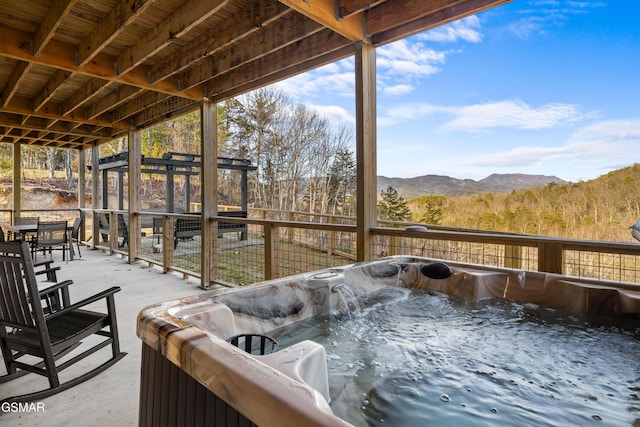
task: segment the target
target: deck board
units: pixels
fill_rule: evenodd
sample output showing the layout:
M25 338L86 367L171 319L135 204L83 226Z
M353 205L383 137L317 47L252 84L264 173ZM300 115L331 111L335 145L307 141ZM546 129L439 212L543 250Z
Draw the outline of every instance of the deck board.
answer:
M71 389L40 401L45 406L41 412L7 412L0 409L0 425L13 426L56 426L65 425L74 420L85 426L117 426L138 425L138 414L141 350L141 341L136 335L136 316L143 308L155 303L207 292L199 288L199 279L183 280L181 274L163 274L161 268L148 268L147 263L128 264L121 256L106 254L100 251L82 249L82 258L66 263L59 261L54 264L62 267L57 276L59 280L71 279L75 283L70 287L71 301L74 302L113 286L120 286L122 291L115 294L121 349L129 354L111 368L94 378ZM46 378L31 374L0 386L0 399L46 387ZM109 357L110 347L63 371L62 379L72 374L78 369L89 368ZM0 373L5 374L4 364L0 363Z

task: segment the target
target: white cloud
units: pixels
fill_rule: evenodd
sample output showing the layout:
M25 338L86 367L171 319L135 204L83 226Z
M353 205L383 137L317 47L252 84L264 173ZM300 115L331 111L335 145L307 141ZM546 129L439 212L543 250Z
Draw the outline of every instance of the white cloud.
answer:
M415 103L395 106L383 112L378 121L381 126L385 126L414 120L418 118L440 114L453 118L445 120L440 130L451 131L461 131L473 133L482 132L495 128L505 128L535 130L551 128L568 123L573 123L593 115L581 113L575 105L555 103L543 105L539 107L532 107L519 100L504 100L497 102L454 107Z
M517 38L526 39L530 37L534 34L545 34L550 27L562 26L575 15L581 15L586 14L597 8L606 7L606 3L595 1L581 1L569 0L565 1L553 0L539 0L530 2L532 8L521 10L521 15L518 20L507 27Z
M388 95L398 96L399 95L405 95L413 92L415 88L411 85L405 84L398 84L391 86L381 88L383 92Z
M576 131L565 144L553 146L519 146L506 151L494 152L486 155L469 158L460 162L468 166L497 167L522 167L540 165L552 161L562 161L569 165L576 162L587 163L594 169L605 169L613 165L623 165L632 163L637 157L640 145L640 119L634 120L610 120L586 126Z
M313 105L307 103L306 105L311 109L316 112L321 116L327 119L331 123L355 123L355 117L344 108L339 106L333 105Z
M419 40L441 42L455 42L459 40L462 40L473 43L477 43L481 41L482 35L479 30L480 26L480 21L475 15L428 31L418 36Z
M492 103L471 105L456 109L450 109L450 114L456 115L454 119L444 124L442 129L451 130L460 130L470 132L483 131L492 128L541 129L554 127L567 122L575 122L585 117L576 106L568 104L548 104L537 107L532 107L521 101L515 100L506 100Z
M422 77L439 72L440 68L437 66L444 63L447 53L442 51L437 51L427 47L423 43L417 42L411 42L407 40L402 40L379 48L377 52L377 66L380 74L384 76L399 76L405 79L416 77Z

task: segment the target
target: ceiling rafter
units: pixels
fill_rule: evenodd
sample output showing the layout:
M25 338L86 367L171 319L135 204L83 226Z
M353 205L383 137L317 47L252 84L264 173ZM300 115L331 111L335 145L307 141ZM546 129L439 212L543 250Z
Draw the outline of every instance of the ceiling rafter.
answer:
M93 78L87 82L77 91L63 103L60 106L60 114L65 115L70 113L93 99L99 95L100 90L103 90L113 83L106 80Z
M240 17L236 20L228 22L204 34L181 47L177 55L171 56L150 68L150 82L154 83L184 70L193 65L193 63L218 52L231 44L249 36L278 19L292 12L292 11L277 0L264 0L261 13L251 13Z
M130 101L143 92L143 90L137 87L127 86L121 86L87 108L84 112L86 120L94 119L106 113L110 110L114 109ZM112 116L107 119L112 122L115 120Z
M369 44L370 38L365 29L365 22L363 12L354 13L348 16L342 16L338 0L315 0L311 1L299 0L279 0L283 3L302 14L348 39L352 41L361 41Z
M416 0L404 3L401 12L387 2L369 11L367 21L367 28L376 34L372 39L375 46L392 42L418 33L468 16L491 7L506 3L512 0L459 0L455 1L447 0L433 0L430 9L426 9ZM403 25L403 32L397 32L385 19L385 14L396 13L399 20Z
M73 73L62 70L56 70L39 93L34 98L32 107L34 111L40 110L54 95L62 86L72 78Z
M194 27L215 13L226 4L227 0L187 0L179 9L173 13L163 22L133 45L120 54L116 60L116 74L121 75L128 72L142 63L148 58L173 42Z
M85 119L81 117L77 117L73 113L65 115L60 115L58 106L54 104L49 104L43 108L35 112L31 109L31 100L27 98L14 97L8 107L0 110L1 111L8 111L23 116L27 119L30 117L35 117L53 119L69 122L81 121L87 123L103 126L118 128L128 128L128 124L121 122L103 120L99 118Z
M81 67L85 66L88 62L113 40L129 25L137 18L144 13L154 0L122 0L111 10L110 14L99 22L94 29L79 45L77 51L77 65Z
M19 86L31 68L33 64L29 62L21 61L17 61L16 65L13 69L10 77L1 95L2 99L2 107L6 107L9 103L16 92Z
M66 43L52 40L41 53L39 57L33 57L29 51L29 42L31 35L22 31L9 28L5 26L0 26L0 38L5 42L0 44L0 55L34 63L116 82L168 94L189 97L197 101L203 98L203 93L184 91L178 89L177 80L169 78L154 85L148 83L148 67L141 66L124 75L116 76L113 71L114 57L103 53L98 54L84 67L80 67L75 64L75 47Z
M254 84L257 80L265 84L270 84L282 79L294 70L296 74L309 69L299 65L309 62L317 67L352 55L354 50L354 44L346 40L341 36L324 28L312 36L286 48L279 50L271 55L256 60L236 69L232 72L221 74L204 83L212 87L216 87L218 92L231 91L235 86L244 87ZM313 57L320 57L320 61L311 63L295 53L301 50ZM235 96L243 92L239 92L229 96ZM215 96L215 100L225 99Z
M291 14L284 23L280 21L253 34L232 47L226 48L209 57L193 72L180 73L180 81L183 88L190 89L224 72L228 73L245 64L263 57L297 43L306 38L312 38L317 32L328 31L318 24L301 15ZM350 43L345 39L339 36L346 43ZM298 49L303 52L304 47Z
M42 51L47 44L53 37L62 20L69 12L78 1L79 0L59 0L53 2L44 19L34 34L33 39L32 54L36 57L40 55Z

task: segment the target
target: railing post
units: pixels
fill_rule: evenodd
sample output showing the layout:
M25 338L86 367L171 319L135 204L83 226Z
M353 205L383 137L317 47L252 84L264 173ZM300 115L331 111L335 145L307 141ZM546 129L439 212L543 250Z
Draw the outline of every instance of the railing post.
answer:
M128 213L128 259L130 263L134 262L140 255L140 249L142 244L141 237L141 225L139 212L140 210L140 198L139 189L141 186L141 135L140 130L130 129L128 133L128 143L129 147L128 158ZM123 176L119 175L120 186L123 186ZM118 197L122 198L122 192Z
M504 268L522 269L522 246L506 245L504 247Z
M266 223L264 226L264 239L265 243L264 248L265 276L265 280L269 280L277 278L277 273L278 269L276 257L276 235L278 231L276 227L271 223Z
M294 240L294 229L293 229L289 227L287 230L288 243L292 244ZM294 222L295 218L295 216L293 212L288 212L288 213L287 217L289 222Z
M333 255L336 247L336 232L333 230L329 230L327 233L327 256L330 257ZM330 217L330 221L329 219L330 224L336 224L336 220L334 217Z
M397 255L398 250L398 237L396 236L389 236L388 250L386 255L388 256Z
M112 211L108 213L109 217L109 247L110 253L114 253L118 248L118 213Z
M162 218L162 224L163 238L162 242L163 260L163 270L166 274L174 264L174 233L173 218L164 215Z
M548 243L542 242L538 244L538 271L544 272L562 274L564 262L564 253L562 244L558 243Z

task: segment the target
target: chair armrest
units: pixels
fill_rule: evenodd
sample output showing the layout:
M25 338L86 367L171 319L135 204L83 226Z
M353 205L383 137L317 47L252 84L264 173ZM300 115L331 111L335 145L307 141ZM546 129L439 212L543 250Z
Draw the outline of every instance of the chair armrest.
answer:
M39 295L42 296L47 295L51 293L57 292L59 290L67 287L72 284L73 284L73 280L66 280L51 286L39 291Z
M64 314L70 311L76 310L85 306L91 303L95 302L104 298L113 298L113 294L120 291L122 289L119 287L113 287L92 296L84 299L65 308L49 315L47 318L48 319L54 318Z
M59 266L55 266L57 267L42 269L44 270L34 271L35 275L47 274L47 277L50 281L56 275L52 276L51 275L52 273L56 273L55 272L60 270L60 268Z
M47 267L45 268L51 268L50 265L55 261L51 260L47 260L39 262L33 264L34 267L38 267L44 265Z

